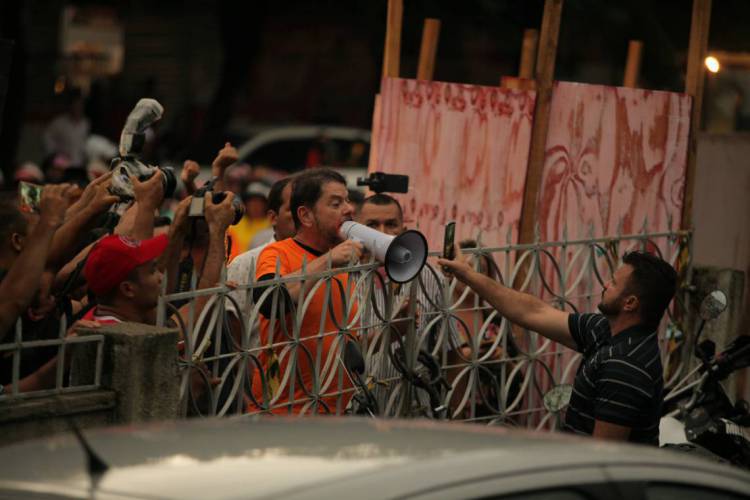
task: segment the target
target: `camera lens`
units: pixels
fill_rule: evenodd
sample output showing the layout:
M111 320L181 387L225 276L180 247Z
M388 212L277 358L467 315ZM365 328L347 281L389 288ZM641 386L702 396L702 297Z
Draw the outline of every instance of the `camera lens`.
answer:
M177 182L174 170L172 167L158 167L161 171L163 175L164 189L164 194L165 198L172 197L176 189Z
M233 220L232 225L239 223L243 216L245 211L244 205L239 197L235 196L232 201L232 205L234 209L235 215ZM214 204L218 204L222 202L226 199L226 192L218 192L212 194L212 201Z

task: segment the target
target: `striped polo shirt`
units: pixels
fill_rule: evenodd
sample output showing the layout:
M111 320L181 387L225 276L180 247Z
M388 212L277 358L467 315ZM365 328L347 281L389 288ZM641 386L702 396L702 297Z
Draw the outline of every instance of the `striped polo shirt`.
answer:
M602 314L571 314L568 321L570 332L583 357L575 378L572 396L566 414L564 429L571 432L588 435L593 433L595 419L631 428L629 442L658 445L659 425L663 394L663 372L656 331L639 325L624 330L615 336L611 335L609 323Z

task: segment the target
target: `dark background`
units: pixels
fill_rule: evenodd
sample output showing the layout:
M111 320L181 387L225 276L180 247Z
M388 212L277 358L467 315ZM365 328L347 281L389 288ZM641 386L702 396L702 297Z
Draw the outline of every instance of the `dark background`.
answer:
M116 140L125 117L139 97L152 96L164 103L166 114L157 131L159 158L208 160L227 137L240 141L256 127L269 124L320 123L370 128L374 93L378 90L382 60L387 1L381 0L214 2L195 0L181 1L71 2L34 0L0 2L0 37L15 40L0 146L0 163L7 176L20 160L40 160L38 136L44 125L62 110L62 99L52 90L60 72L59 26L61 9L66 5L113 7L124 30L125 59L122 74L94 81L87 99L87 112L94 132ZM629 39L644 40L640 87L682 92L690 25L692 0L565 0L555 75L556 79L615 85L621 84ZM401 76L415 77L423 19L434 16L442 21L434 79L497 86L501 75L517 75L523 29L540 27L544 0L404 0ZM709 48L713 50L750 51L750 3L746 0L714 0ZM717 84L708 82L708 93Z

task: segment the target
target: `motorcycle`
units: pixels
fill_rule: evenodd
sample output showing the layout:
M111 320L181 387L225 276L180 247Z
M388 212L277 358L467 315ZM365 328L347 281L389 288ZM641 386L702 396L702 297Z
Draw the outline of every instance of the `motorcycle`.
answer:
M706 322L719 316L727 308L727 298L723 292L716 290L706 296L700 306L701 321L693 343L693 351L701 363L670 391L665 398L660 426L660 445L666 448L706 455L714 459L750 468L750 406L747 401L739 400L733 404L720 383L731 374L750 365L750 335L740 335L717 355L715 342L709 340L699 341ZM687 383L695 374L701 374L697 380Z

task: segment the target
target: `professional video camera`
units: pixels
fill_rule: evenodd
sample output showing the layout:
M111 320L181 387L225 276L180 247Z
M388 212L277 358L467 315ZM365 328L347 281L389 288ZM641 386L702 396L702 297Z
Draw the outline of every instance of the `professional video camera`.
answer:
M363 177L357 178L357 186L368 186L370 190L376 193L390 192L395 193L408 193L409 178L407 175L389 174L382 172L372 172L368 178Z
M145 132L148 127L160 119L163 113L163 107L156 100L148 98L141 98L127 118L121 134L119 149L119 157L113 159L111 163L111 169L113 173L110 191L125 201L134 199L133 187L129 176L133 175L140 181L144 181L150 178L159 170L163 175L164 197L172 197L176 187L176 178L173 168L148 165L140 161L138 156L141 152L145 142Z

